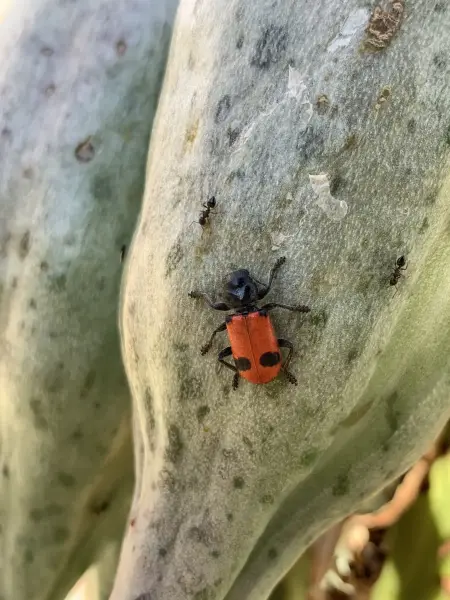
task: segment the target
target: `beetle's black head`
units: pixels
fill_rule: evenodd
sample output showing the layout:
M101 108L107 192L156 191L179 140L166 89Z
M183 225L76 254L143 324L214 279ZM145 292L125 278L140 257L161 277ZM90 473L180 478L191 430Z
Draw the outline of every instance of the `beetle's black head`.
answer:
M216 203L216 201L215 196L212 196L209 200L208 198L207 204L208 208L212 209L213 208L215 207Z
M399 257L396 262L397 266L401 268L405 266L406 262L405 256L403 255Z
M234 308L244 307L256 303L258 299L258 288L256 283L252 278L247 269L240 269L229 274L226 280L226 295L227 303Z

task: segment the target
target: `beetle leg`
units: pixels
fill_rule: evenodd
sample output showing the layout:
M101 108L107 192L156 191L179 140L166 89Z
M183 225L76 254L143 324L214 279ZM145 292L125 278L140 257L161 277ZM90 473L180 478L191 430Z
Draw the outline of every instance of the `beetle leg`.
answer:
M218 355L218 359L220 363L224 364L226 367L235 372L232 385L233 389L236 390L239 384L239 373L236 367L224 360L227 357L231 356L232 352L231 347L227 347L221 351Z
M294 348L292 343L288 340L281 338L277 340L280 348L288 348L289 351L286 359L282 365L282 369L286 375L288 381L294 385L297 385L297 380L293 374L288 370L288 367L292 357Z
M260 310L264 310L268 311L273 309L274 308L278 307L292 311L298 312L302 312L306 313L311 311L310 307L309 307L305 305L294 305L296 306L277 303L270 303L263 306L262 306Z
M270 290L272 283L277 271L278 271L280 267L284 264L286 260L285 257L280 257L275 263L270 272L269 279L269 283L266 285L264 285L263 289L259 291L258 296L259 300L263 298L267 295Z
M197 299L203 298L208 305L212 308L216 310L222 311L226 311L231 310L229 306L222 302L215 303L209 298L207 294L199 291L192 291L188 293L188 296L192 298Z
M218 333L226 330L226 322L224 322L215 329L211 335L209 341L201 347L201 354L203 355L207 353L210 349L212 345L215 335Z

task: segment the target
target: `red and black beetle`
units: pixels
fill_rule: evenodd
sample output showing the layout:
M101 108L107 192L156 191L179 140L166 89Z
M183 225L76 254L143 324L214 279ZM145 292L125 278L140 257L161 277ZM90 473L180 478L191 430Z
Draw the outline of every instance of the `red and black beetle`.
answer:
M235 309L235 313L227 316L225 322L214 330L209 340L201 349L202 356L208 352L217 333L227 330L230 345L219 353L218 360L235 373L233 380L233 389L237 389L240 376L255 384L263 384L272 381L282 369L291 384L297 385L297 380L288 369L294 348L290 341L276 337L268 312L272 309L278 307L293 311L306 313L310 311L310 307L303 305L294 306L276 303L271 303L258 308L256 302L264 298L270 290L275 274L285 261L285 257L280 257L270 271L269 284L263 284L251 277L248 270L240 269L231 273L226 283L226 302L213 302L204 292L192 291L188 294L192 298L203 298L210 307L216 310L225 311ZM282 364L280 348L288 348L287 359ZM233 356L234 366L224 359Z

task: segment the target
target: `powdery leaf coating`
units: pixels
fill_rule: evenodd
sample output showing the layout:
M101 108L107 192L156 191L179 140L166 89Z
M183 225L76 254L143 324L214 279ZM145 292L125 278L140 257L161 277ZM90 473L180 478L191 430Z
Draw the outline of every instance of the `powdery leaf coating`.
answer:
M119 280L124 267L120 262L121 245L129 243L141 203L148 141L170 36L175 1L149 3L145 0L98 1L29 0L2 6L0 89L0 565L0 599L5 600L61 600L85 569L95 561L100 574L101 599L108 596L133 487L133 473L129 392L121 361L117 319Z
M342 53L327 53L329 41L358 7L353 0L296 3L199 2L181 1L149 156L144 206L128 258L129 264L122 290L121 325L123 353L135 403L137 482L132 511L135 522L125 536L117 578L111 600L135 600L143 594L159 600L263 600L312 539L410 466L425 450L449 414L450 332L449 120L448 67L435 65L434 56L449 56L450 9L419 0L408 10L408 27L401 28L385 52L360 54L356 35ZM268 301L308 304L313 310L307 317L273 311L276 333L293 341L296 351L290 368L300 381L297 389L281 377L265 387L242 382L237 393L231 392L231 372L216 369L216 354L228 341L218 338L209 354L201 358L199 349L223 318L187 296L190 289L203 289L217 299L220 279L229 270L244 266L262 281L280 253L271 249L274 232L292 236L282 249L287 258ZM286 85L286 72L292 60L307 82L310 99L325 95L332 100L328 111L315 111L307 127L298 127L304 107L292 102L276 122L260 123L239 152L232 152L243 130ZM315 205L308 173L328 173L331 195L352 207L345 218L335 223ZM202 202L215 193L218 207L207 232L190 226ZM388 284L393 263L404 253L409 266L396 294ZM380 89L387 84L395 91L375 119L373 107Z

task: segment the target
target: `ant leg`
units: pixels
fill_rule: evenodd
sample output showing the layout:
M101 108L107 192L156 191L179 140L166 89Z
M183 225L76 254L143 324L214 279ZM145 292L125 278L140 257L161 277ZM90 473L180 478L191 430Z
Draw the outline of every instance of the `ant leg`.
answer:
M215 335L218 333L226 330L226 324L224 321L224 323L218 326L212 333L208 342L201 347L201 354L203 355L207 353L210 349L212 345Z
M258 298L261 299L265 297L269 293L274 278L277 272L281 266L285 263L286 259L285 257L280 257L275 263L270 272L268 285L264 285L264 287L258 294Z
M231 347L227 347L220 352L218 356L219 362L223 364L235 373L233 379L232 387L235 391L238 387L239 383L239 373L236 366L232 365L223 359L232 355Z
M264 310L268 311L273 309L274 308L278 307L292 311L306 313L311 311L310 307L309 307L305 305L294 305L296 306L277 303L270 303L263 306L262 306L260 310Z
M289 351L286 359L282 365L282 369L286 375L289 382L294 385L297 385L297 380L295 377L288 369L293 353L294 349L293 345L290 341L285 339L280 338L277 340L280 348L288 348Z
M222 311L226 311L231 310L229 306L222 302L215 303L211 300L207 294L199 291L192 291L188 293L188 296L194 299L198 299L203 298L208 305L212 308L216 310Z

